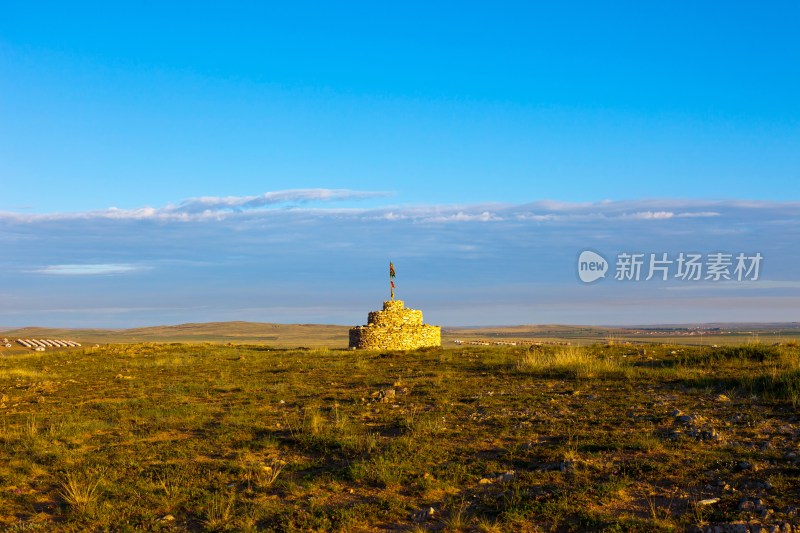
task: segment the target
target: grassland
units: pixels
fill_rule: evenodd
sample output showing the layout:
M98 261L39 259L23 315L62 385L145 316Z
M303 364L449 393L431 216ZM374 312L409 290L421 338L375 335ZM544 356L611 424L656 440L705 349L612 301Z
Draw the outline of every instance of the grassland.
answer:
M261 345L137 343L3 356L0 364L0 527L10 531L183 531L552 531L595 530L618 531L699 530L724 524L800 527L797 511L800 500L800 348L794 343L778 346L755 343L731 347L603 344L562 347L469 347L425 350L413 353L367 352L327 349L282 349Z

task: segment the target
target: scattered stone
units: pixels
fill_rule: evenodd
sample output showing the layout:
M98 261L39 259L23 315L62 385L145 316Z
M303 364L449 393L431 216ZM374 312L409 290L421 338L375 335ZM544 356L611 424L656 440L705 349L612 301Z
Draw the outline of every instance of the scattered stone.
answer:
M161 522L171 522L175 520L175 518L173 515L169 514L167 514L160 519Z
M514 470L510 470L506 472L499 476L501 482L505 482L510 481L516 477L516 474Z
M435 516L436 512L433 507L429 507L429 508L418 511L414 514L414 520L417 522L423 522L433 518Z
M479 484L483 485L488 484L492 484L496 482L507 482L512 480L516 477L516 473L514 470L510 470L503 473L490 476L480 479Z

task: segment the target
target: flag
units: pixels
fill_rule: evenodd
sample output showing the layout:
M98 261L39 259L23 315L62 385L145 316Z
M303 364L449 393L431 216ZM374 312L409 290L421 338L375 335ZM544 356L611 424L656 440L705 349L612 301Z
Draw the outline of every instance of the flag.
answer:
M391 299L394 300L394 296L395 284L393 280L396 274L395 271L394 267L392 262L390 260L389 276L390 274L390 287Z

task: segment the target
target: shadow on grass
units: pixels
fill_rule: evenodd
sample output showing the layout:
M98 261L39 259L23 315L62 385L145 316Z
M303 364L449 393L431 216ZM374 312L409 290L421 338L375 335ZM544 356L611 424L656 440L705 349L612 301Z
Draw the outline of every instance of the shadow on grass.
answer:
M783 371L765 372L752 376L745 375L741 377L725 377L705 376L692 379L685 379L680 382L688 387L697 388L712 388L721 392L728 390L736 390L748 394L754 394L765 398L789 401L796 406L800 403L800 370L787 370Z
M632 366L647 368L666 368L703 366L727 361L754 362L761 363L779 359L781 355L777 347L765 345L746 345L742 346L733 346L717 348L710 347L679 354L665 358L643 361L631 362Z

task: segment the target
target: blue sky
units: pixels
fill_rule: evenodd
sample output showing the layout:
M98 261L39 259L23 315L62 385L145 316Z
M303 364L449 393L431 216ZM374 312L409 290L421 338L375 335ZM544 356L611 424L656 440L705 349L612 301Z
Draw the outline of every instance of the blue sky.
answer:
M800 172L800 8L795 2L739 3L517 3L322 3L88 2L11 2L0 5L0 243L2 254L0 325L130 326L227 319L357 324L385 298L387 260L396 262L400 295L434 322L449 325L540 323L633 323L798 320ZM747 283L601 281L587 286L576 277L576 257L589 247L612 261L619 252L763 253L761 279Z

